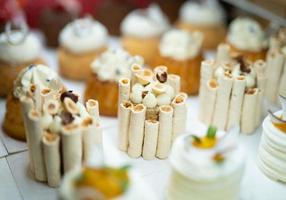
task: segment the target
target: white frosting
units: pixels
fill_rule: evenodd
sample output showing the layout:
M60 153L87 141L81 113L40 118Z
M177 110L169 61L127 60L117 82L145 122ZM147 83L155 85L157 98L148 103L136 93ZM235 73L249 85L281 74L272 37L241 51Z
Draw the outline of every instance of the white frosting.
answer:
M19 98L23 95L24 95L29 91L32 84L35 85L41 89L48 88L52 87L51 86L52 80L54 80L60 82L60 79L58 75L54 71L47 67L43 65L30 65L32 66L28 67L21 71L14 83L14 96L18 98Z
M238 18L231 22L227 38L228 42L229 42L235 47L242 50L253 51L258 51L262 50L265 46L265 35L260 25L254 20L250 18Z
M199 54L201 50L201 47L203 39L203 35L199 32L190 33L186 31L175 29L173 29L164 34L160 42L159 48L161 55L166 57L170 57L177 60L183 60L192 58Z
M199 3L190 1L186 1L182 6L180 10L179 16L181 21L186 22L192 24L207 26L213 25L222 24L224 23L225 15L224 11L220 5L215 1L208 1L208 3Z
M132 65L134 64L143 65L144 62L142 57L140 56L132 56L127 52L125 50L121 49L117 48L119 49L110 49L103 53L97 58L92 62L91 67L93 72L97 74L98 78L103 81L117 81L122 78L131 76L131 72L130 70Z
M28 34L24 40L18 44L13 42L13 44L9 43L7 35L3 32L0 36L0 61L7 63L13 63L17 64L30 62L34 60L38 57L39 57L41 50L41 45L39 40L34 34L30 33L28 33ZM19 41L23 37L22 32L17 31L13 31L10 36L11 40L14 41Z
M74 53L81 54L81 53L85 53L93 51L105 46L107 42L108 32L107 34L107 29L100 23L89 18L81 18L83 19L78 19L66 25L65 27L61 32L59 38L60 45Z
M283 132L274 126L271 121L269 116L267 117L266 117L263 123L263 133L259 148L258 157L258 162L260 167L263 172L271 178L275 180L279 180L285 182L286 182L286 155L285 157L286 151L286 133ZM279 111L274 114L277 116L281 115L281 111Z
M169 28L169 23L167 18L162 12L159 6L155 4L152 4L151 6L145 9L138 9L133 11L127 15L121 24L121 32L125 35L130 35L132 36L145 38L148 37L155 37L159 36Z

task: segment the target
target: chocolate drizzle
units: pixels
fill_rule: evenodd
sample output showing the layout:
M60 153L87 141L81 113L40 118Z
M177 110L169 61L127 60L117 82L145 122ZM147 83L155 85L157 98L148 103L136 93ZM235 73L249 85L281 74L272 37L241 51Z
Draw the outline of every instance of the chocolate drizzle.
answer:
M157 80L161 83L165 83L166 82L168 77L167 72L163 71L164 72L158 72L156 75Z
M66 97L69 98L76 103L78 102L78 96L74 94L73 93L71 90L69 91L63 92L60 97L61 102L63 102Z
M241 55L238 56L234 58L238 63L239 63L241 72L248 73L252 72L251 71L251 70L247 64L243 56Z
M73 122L74 118L70 112L63 111L60 116L62 120L62 124L65 125L69 124Z

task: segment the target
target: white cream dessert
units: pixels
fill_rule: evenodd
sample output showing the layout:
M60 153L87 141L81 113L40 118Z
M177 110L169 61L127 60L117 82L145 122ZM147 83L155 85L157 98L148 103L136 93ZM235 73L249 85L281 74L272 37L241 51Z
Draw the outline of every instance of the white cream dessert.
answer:
M187 109L186 106L187 95L184 93L180 93L180 78L179 76L167 73L167 68L163 66L155 67L154 72L148 69L143 69L136 65L132 66L132 72L131 79L124 78L119 81L119 108L118 112L119 124L119 149L127 152L130 157L136 158L142 155L144 159L150 160L156 157L163 159L168 157L169 151L173 140L185 130Z
M276 34L271 36L270 41L269 49L267 53L266 59L267 67L266 69L267 83L265 91L265 95L267 99L271 102L276 104L278 99L278 95L286 96L286 41L286 29L281 28Z
M237 138L233 138L229 135L218 138L216 135L216 129L213 127L209 127L206 135L201 137L195 135L187 134L179 137L175 142L170 156L170 160L172 167L170 182L167 191L166 199L171 200L193 200L235 200L239 199L240 182L243 174L244 166L244 154L241 146L237 145Z
M227 41L233 46L238 49L253 52L258 52L264 49L265 47L265 36L264 32L259 24L254 20L250 18L238 18L231 22L229 30L227 37Z
M263 123L263 132L259 147L258 156L258 165L263 173L273 180L280 181L286 183L286 171L285 173L286 165L286 157L285 159L286 148L286 100L284 96L280 96L280 100L282 105L282 110L275 113L269 112L269 116L266 117Z
M162 36L159 47L160 54L164 57L169 57L175 60L185 60L193 58L200 54L202 42L203 42L203 37L202 33L198 32L189 33L189 32L177 29L174 29L167 32Z
M231 58L229 54L229 46L224 44L219 46L216 60L206 60L202 62L201 71L200 103L199 119L206 124L213 124L219 128L219 129L226 130L234 125L240 125L242 133L251 134L260 123L261 119L261 113L262 99L266 83L265 71L266 65L264 61L258 60L254 63L246 61L243 57Z
M103 53L91 63L92 72L96 74L100 81L113 81L118 82L120 78L126 77L130 77L131 75L131 66L134 64L140 65L140 66L144 64L144 59L140 56L132 56L126 51L120 48L114 49L109 48L111 49L109 49Z

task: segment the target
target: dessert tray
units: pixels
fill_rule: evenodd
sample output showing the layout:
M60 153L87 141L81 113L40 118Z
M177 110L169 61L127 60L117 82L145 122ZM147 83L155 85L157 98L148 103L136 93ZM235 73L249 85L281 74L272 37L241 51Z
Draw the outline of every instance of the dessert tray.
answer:
M57 199L58 189L52 188L43 183L37 182L29 177L28 168L28 153L26 144L15 140L5 135L1 128L0 133L0 199L14 199L12 200L25 199L29 200L38 199L46 200ZM148 193L153 194L158 199L165 199L166 188L171 168L168 159L156 159L148 161L143 159L142 157L134 159L129 157L126 153L121 151L117 148L118 144L118 134L117 127L119 121L115 118L101 116L101 122L103 129L103 158L104 162L125 163L131 164L138 177L140 185L142 185L140 193ZM283 200L286 196L286 190L284 184L274 181L265 176L258 168L257 163L257 152L262 130L261 126L251 135L240 135L239 139L245 150L247 156L245 173L243 177L240 195L240 200L250 200L254 199L265 200L273 199L278 200ZM188 106L187 123L187 132L201 129L198 117L199 97L189 97L187 101ZM53 69L57 71L56 54L55 50L44 50L44 57L47 61L49 66ZM79 94L83 93L85 85L83 82L70 81L63 79L66 86ZM1 124L3 119L5 111L5 100L0 98L0 118ZM205 57L212 57L211 53ZM118 44L114 43L113 46Z

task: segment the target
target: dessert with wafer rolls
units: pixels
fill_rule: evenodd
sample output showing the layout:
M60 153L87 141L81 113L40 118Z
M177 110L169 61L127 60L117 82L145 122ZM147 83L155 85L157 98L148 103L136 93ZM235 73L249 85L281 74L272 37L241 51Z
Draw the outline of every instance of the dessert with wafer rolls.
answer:
M173 142L185 129L186 123L187 110L186 103L188 94L180 92L180 77L173 74L168 74L166 66L157 66L154 70L137 68L137 70L132 70L131 79L127 78L123 78L119 80L119 106L118 110L119 128L119 149L128 153L129 157L137 158L141 156L145 159L150 160L157 158L163 159L167 158Z

